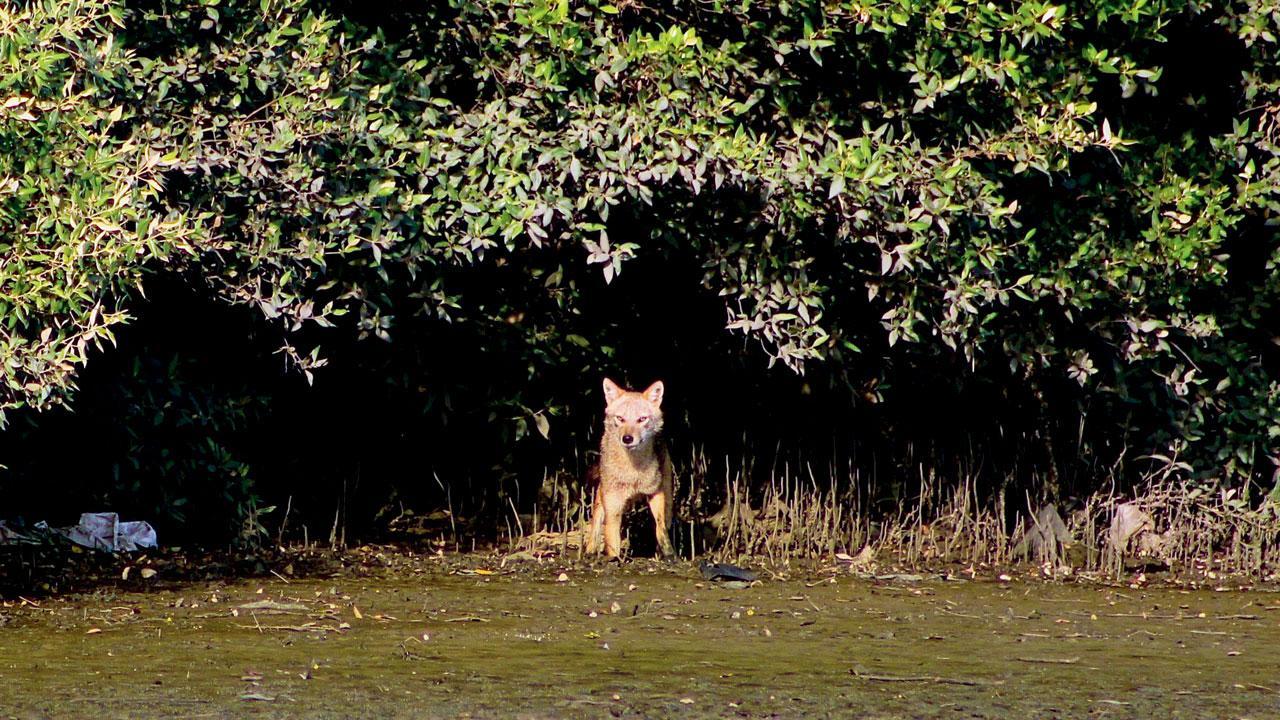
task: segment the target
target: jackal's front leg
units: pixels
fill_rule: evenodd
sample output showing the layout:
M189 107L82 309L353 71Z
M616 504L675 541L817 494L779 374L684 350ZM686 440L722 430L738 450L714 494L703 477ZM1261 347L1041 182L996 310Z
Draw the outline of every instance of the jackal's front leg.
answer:
M656 540L660 550L665 558L673 559L675 555L669 536L669 529L672 516L673 500L670 488L663 488L653 495L649 497L648 504L654 519Z
M597 487L593 494L593 498L590 522L585 550L587 554L592 555L599 553L603 534L603 526L605 514L603 500L603 490Z
M621 532L623 516L627 503L627 498L619 495L612 495L605 493L601 505L603 522L605 554L609 558L619 558L622 541Z

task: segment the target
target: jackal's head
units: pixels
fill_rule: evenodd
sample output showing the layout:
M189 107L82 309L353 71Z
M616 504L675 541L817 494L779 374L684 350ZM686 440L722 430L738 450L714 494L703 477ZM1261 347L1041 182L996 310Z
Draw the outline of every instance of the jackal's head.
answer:
M606 405L605 436L614 438L627 449L634 450L645 446L662 430L661 404L665 387L661 381L655 382L643 391L632 391L624 389L606 377L603 382Z

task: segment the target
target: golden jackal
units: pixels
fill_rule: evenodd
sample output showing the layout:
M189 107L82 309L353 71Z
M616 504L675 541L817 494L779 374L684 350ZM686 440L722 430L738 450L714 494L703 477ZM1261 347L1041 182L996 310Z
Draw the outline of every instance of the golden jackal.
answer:
M668 558L674 557L668 531L673 506L673 472L668 452L660 437L663 423L661 407L665 385L659 380L641 392L625 390L606 377L603 382L606 405L600 460L594 471L595 490L587 548L588 553L599 553L602 534L606 556L616 558L620 553L622 516L630 501L644 497L654 518L656 539L663 555Z

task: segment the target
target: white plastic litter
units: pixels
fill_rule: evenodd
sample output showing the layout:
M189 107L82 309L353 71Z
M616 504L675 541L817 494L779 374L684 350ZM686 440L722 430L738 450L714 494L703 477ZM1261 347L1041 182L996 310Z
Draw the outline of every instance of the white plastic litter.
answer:
M81 546L109 552L127 552L145 548L157 547L156 531L145 521L121 522L116 512L82 513L76 526L52 528L43 520L31 527L36 531L56 533ZM0 521L0 543L32 542L37 539L32 533L19 531Z

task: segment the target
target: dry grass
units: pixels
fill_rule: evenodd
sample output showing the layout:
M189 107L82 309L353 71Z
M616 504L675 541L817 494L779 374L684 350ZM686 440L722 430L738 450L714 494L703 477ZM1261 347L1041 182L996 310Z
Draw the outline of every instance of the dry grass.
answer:
M935 568L948 565L998 568L1025 562L1037 564L1049 575L1088 573L1117 577L1150 570L1168 570L1179 579L1209 579L1229 575L1275 580L1280 556L1280 510L1272 503L1252 503L1235 492L1189 489L1168 470L1148 478L1135 493L1099 492L1076 502L1072 508L1055 508L1070 540L1045 546L1027 543L1043 505L1027 497L1013 499L1000 490L983 492L976 473L960 470L957 478L941 476L919 463L911 495L896 497L850 463L843 467L782 464L759 473L750 459L723 459L723 474L712 477L712 464L702 451L694 450L678 464L676 536L683 556L719 559L757 557L776 565L795 561L864 562L873 557L879 564L913 568ZM549 473L544 481L537 514L511 537L511 550L556 552L579 556L589 511L580 482L569 473ZM1151 520L1121 549L1112 538L1118 509L1129 503ZM994 487L1012 487L1012 481Z
M1149 482L1141 493L1132 498L1110 497L1099 498L1091 515L1100 518L1114 517L1117 508L1129 502L1151 518L1151 528L1146 534L1144 546L1121 553L1109 537L1109 525L1095 520L1080 529L1080 536L1091 538L1101 550L1098 566L1117 574L1135 565L1150 562L1163 563L1179 575L1212 578L1225 575L1250 576L1261 580L1272 579L1280 568L1280 514L1275 504L1267 500L1257 506L1234 489L1211 490L1199 487L1188 488L1167 476Z

